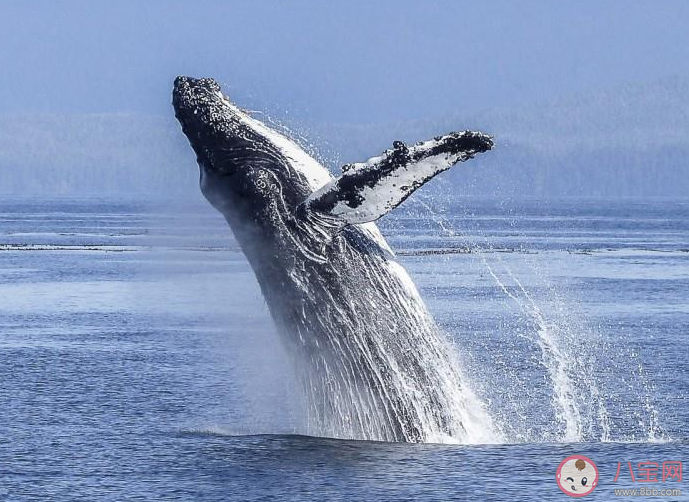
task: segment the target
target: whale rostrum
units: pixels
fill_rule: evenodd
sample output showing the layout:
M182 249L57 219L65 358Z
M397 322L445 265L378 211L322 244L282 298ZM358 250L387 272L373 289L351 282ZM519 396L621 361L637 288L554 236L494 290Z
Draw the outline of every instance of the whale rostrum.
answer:
M172 95L175 113L198 159L202 193L228 222L254 272L271 315L294 362L304 392L306 433L356 439L399 441L488 441L494 434L491 420L464 380L455 350L433 321L409 275L399 263L373 222L402 203L410 194L439 173L493 147L492 137L479 132L455 132L410 146L398 141L381 155L362 163L346 164L337 178L295 143L231 103L213 79L176 78Z

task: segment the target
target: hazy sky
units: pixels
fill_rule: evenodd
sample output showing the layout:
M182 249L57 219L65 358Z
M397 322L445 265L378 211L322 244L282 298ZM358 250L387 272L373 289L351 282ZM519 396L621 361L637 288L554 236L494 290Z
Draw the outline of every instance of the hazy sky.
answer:
M224 83L229 94L244 104L256 105L310 119L359 122L382 121L475 111L553 98L569 93L689 73L689 2L680 0L500 1L245 1L63 1L0 0L0 113L47 112L69 113L127 111L170 113L171 80L178 74L216 77Z

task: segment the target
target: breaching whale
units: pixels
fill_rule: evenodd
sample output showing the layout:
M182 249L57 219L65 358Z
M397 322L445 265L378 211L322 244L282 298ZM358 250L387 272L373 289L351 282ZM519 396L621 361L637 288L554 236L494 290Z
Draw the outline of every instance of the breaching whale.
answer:
M365 162L345 165L337 179L295 143L232 104L213 79L178 77L174 82L173 103L176 116L198 159L201 191L210 203L225 217L254 272L270 312L292 357L306 393L308 433L355 439L420 442L431 441L481 441L491 422L465 386L451 346L438 330L413 283L373 222L403 202L412 192L439 173L494 146L491 137L479 132L455 132L410 146L398 141L381 155Z

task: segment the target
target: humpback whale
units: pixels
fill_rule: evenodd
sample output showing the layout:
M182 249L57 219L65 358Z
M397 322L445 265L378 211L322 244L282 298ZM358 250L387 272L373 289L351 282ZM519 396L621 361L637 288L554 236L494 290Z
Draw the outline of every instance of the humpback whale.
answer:
M492 148L492 138L480 132L454 132L412 145L397 141L379 156L362 163L346 164L337 178L289 138L260 122L231 102L214 79L179 76L174 83L172 100L175 114L198 160L202 195L224 216L253 270L270 313L293 360L304 388L308 433L354 439L419 442L454 440L459 441L482 441L491 421L464 383L452 346L436 326L415 286L374 223L437 174Z

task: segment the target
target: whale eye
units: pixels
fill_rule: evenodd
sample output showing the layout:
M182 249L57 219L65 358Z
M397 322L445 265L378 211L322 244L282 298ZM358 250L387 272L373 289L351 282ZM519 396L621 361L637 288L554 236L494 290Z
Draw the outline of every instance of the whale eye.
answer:
M587 477L583 477L581 481L582 486L586 486L587 484Z

